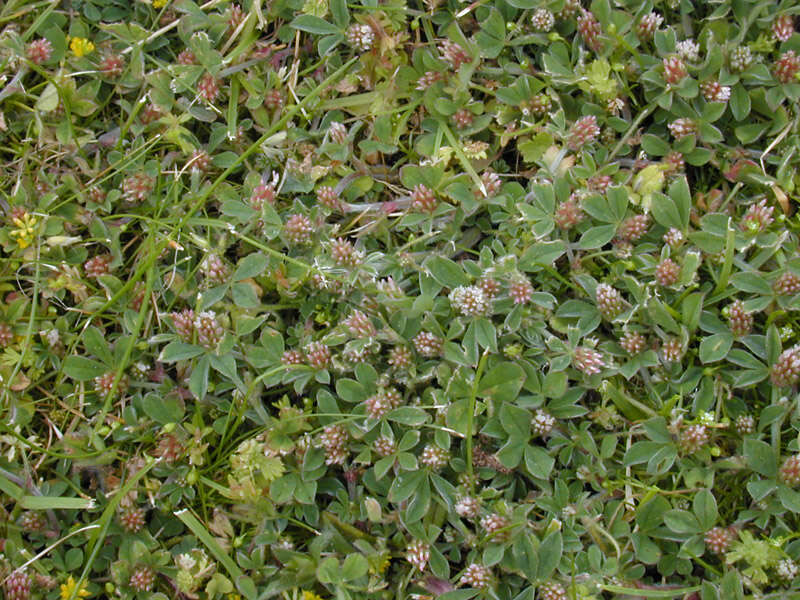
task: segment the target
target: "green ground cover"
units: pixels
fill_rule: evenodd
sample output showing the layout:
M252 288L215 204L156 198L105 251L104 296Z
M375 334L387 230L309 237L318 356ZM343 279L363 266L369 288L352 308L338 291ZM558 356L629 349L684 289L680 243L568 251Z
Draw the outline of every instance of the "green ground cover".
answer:
M8 600L88 598L350 600L587 600L600 598L723 600L800 598L800 325L800 265L797 212L800 154L800 5L793 1L579 0L246 0L241 1L7 0L0 9L0 587Z

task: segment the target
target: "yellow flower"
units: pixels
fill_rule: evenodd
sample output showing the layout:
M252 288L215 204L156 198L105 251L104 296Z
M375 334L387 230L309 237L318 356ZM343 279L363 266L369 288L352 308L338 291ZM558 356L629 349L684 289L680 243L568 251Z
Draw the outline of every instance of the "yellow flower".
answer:
M159 9L167 5L169 1L170 0L153 0L152 5L155 9Z
M379 565L379 569L380 573L384 573L386 570L390 565L390 560L388 557L384 557Z
M303 600L322 600L324 599L320 596L310 591L303 591Z
M95 46L92 42L85 38L76 37L70 39L70 50L78 57L82 57L94 51Z
M20 249L24 249L31 245L35 236L37 221L36 217L26 212L22 217L13 217L12 222L17 228L9 232L10 236L16 239Z
M77 584L72 576L69 576L66 583L60 585L60 596L62 600L68 600L73 597L73 591L74 593L74 598L87 598L90 594L86 588L86 582L82 580L80 587L77 592L74 592Z

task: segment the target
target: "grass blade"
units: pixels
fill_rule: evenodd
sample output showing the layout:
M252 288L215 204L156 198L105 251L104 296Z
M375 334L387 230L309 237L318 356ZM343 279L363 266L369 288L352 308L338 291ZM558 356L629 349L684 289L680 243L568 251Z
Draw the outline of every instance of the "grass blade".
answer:
M234 561L224 550L209 532L205 526L187 509L178 510L173 514L184 523L192 532L208 549L217 560L223 565L234 580L237 581L243 577L243 572Z
M55 509L72 510L86 510L95 508L95 503L93 499L87 499L71 497L30 496L24 496L19 500L19 505L23 508L29 510L51 510Z

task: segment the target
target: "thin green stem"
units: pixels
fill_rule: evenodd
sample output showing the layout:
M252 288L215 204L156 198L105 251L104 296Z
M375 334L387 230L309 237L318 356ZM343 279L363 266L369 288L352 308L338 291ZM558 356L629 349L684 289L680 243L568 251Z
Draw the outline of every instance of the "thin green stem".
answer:
M484 352L479 361L472 386L469 401L467 420L466 443L466 454L467 470L469 481L470 489L474 490L473 447L473 432L476 403L480 381L489 355L488 347Z

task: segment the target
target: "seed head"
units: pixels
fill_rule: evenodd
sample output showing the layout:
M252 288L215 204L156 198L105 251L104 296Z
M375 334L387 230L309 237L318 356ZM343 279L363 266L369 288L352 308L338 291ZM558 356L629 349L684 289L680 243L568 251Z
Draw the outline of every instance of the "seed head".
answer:
M177 334L184 342L191 343L194 332L194 322L195 318L194 311L190 309L184 309L183 311L171 313L172 320Z
M481 316L489 313L491 305L489 300L486 296L481 288L477 286L459 286L451 291L448 297L453 308L457 311L466 316Z
M729 528L715 527L705 533L704 541L707 548L713 553L721 555L726 552L733 540L733 536Z
M664 69L664 78L667 83L673 85L677 84L688 75L685 65L680 57L674 56L663 59L662 65Z
M577 19L577 29L587 47L597 53L601 52L603 48L603 44L600 38L601 34L601 29L599 23L591 12L583 10L582 14Z
M462 47L446 38L440 45L439 49L443 56L444 60L451 64L451 68L455 71L457 71L461 65L471 62L471 58Z
M556 421L554 417L542 409L537 409L532 418L531 427L534 433L540 436L544 436L550 433L554 426Z
M209 282L220 284L225 283L228 279L230 275L230 269L221 258L218 254L208 254L202 264L202 271Z
M620 345L632 356L641 353L647 346L646 337L639 333L633 332L626 332L620 340Z
M671 363L680 361L683 355L683 348L681 342L678 338L671 338L665 342L662 348L662 357L665 362Z
M625 302L619 291L607 284L601 282L596 289L596 305L599 312L605 319L610 321L617 317L623 310L625 306Z
M624 241L633 242L638 240L647 233L649 226L649 217L646 215L634 215L624 220L617 230L617 238Z
M123 57L117 54L109 54L104 57L100 64L100 70L106 77L113 78L119 77L123 72L125 65L125 61Z
M796 385L800 376L800 345L798 345L786 350L780 354L776 362L772 367L770 373L771 382L778 387L790 387Z
M778 577L787 582L790 582L796 578L800 572L800 568L794 560L788 558L780 561L776 567L776 573Z
M113 387L113 383L116 376L116 371L109 371L102 375L94 378L95 389L99 397L106 398L111 392ZM121 397L124 395L127 390L129 379L124 373L117 384L117 395Z
M36 573L34 575L34 581L36 585L44 590L50 590L55 588L58 584L58 580L54 576Z
M791 272L786 271L777 278L773 285L774 292L779 295L792 295L800 293L800 277Z
M197 333L197 343L201 346L209 350L213 350L221 342L224 335L224 329L217 319L216 314L212 311L205 311L197 315L194 321L194 326Z
M355 309L350 316L343 322L353 336L360 338L370 338L376 336L376 329L367 315L361 311Z
M772 216L774 207L767 207L767 199L762 199L757 203L750 206L744 215L740 224L740 228L744 231L750 233L758 233L766 229L774 220Z
M680 273L680 267L672 259L668 258L663 260L656 266L654 275L658 284L663 287L669 287L675 285L678 281Z
M568 136L568 147L572 150L580 150L584 146L593 142L601 132L594 115L590 115L581 118L573 124Z
M30 600L31 578L25 570L15 570L6 578L3 585L5 592L5 596L6 600Z
M467 109L462 108L457 111L453 114L452 119L453 123L457 129L465 129L471 126L474 120L474 116L472 112Z
M535 95L529 100L523 103L520 107L524 115L531 114L537 117L542 117L549 111L552 106L552 100L546 93L540 93Z
M241 6L237 4L233 4L230 8L228 15L228 24L229 32L233 33L239 26L243 21L245 17L244 12L241 7Z
M267 185L259 185L254 188L251 194L249 202L251 207L252 208L257 211L261 211L265 203L270 204L274 204L275 200L275 189L273 185L269 184Z
M327 345L319 341L315 341L308 344L305 349L306 362L315 369L324 369L328 367L331 359L331 352Z
M488 587L491 580L491 573L489 569L477 563L473 563L465 568L460 578L460 584L462 585L480 589Z
M9 346L14 340L14 333L12 328L6 323L0 323L0 347L4 348ZM58 331L56 330L50 330L53 331Z
M417 80L417 84L415 89L421 91L425 91L435 83L443 79L443 74L437 71L427 71Z
M728 306L728 316L729 326L732 332L735 337L741 337L749 334L752 329L754 321L753 315L745 311L743 302L740 300L736 300Z
M794 51L790 50L781 55L779 59L774 62L773 73L776 79L781 83L786 84L795 81L795 76L800 70L800 57Z
M785 42L793 35L795 30L794 23L794 19L792 15L785 14L777 17L772 24L771 29L774 37L780 42Z
M334 142L338 144L345 144L347 141L348 132L346 126L339 122L330 122L329 129L329 133L330 139Z
M704 97L709 102L726 102L730 99L731 89L729 86L723 86L716 80L709 80L702 83L700 87Z
M352 243L347 240L338 238L331 243L331 256L335 263L340 266L345 266L354 267L360 264L362 257L361 253L355 249Z
M348 452L347 447L348 435L346 431L343 427L336 425L326 426L319 438L326 452L326 464L330 465L335 464L343 464L347 457Z
M555 19L553 13L545 8L539 8L534 13L531 20L534 29L541 32L547 32L551 30L555 24Z
M87 277L97 278L103 275L106 275L110 273L110 263L112 262L112 258L110 254L104 254L93 257L84 263L84 267Z
M602 194L606 192L608 188L613 182L612 176L607 175L594 175L587 180L587 186L590 191L596 192Z
M709 438L707 427L705 425L695 424L687 427L681 432L679 442L681 449L687 454L692 454L698 451L708 442Z
M571 17L577 13L582 8L581 5L580 0L565 0L564 7L556 15L559 20L565 20Z
M346 347L341 354L341 358L347 363L353 366L367 361L371 352L369 348L360 348Z
M585 214L574 196L570 196L568 199L560 203L557 208L554 216L554 220L557 226L564 230L570 229L578 224L585 218Z
M694 40L688 39L677 43L676 48L679 57L686 61L693 63L699 61L699 46Z
M669 124L668 128L672 136L677 140L679 140L685 137L696 134L698 129L696 122L691 119L685 118L679 118Z
M479 288L483 291L486 297L491 300L497 297L500 292L501 287L500 283L496 280L490 277L484 277L479 280L477 284Z
M497 173L488 170L481 173L481 181L485 190L485 194L479 190L475 190L476 197L485 197L490 198L496 196L501 191L502 182Z
M786 459L779 470L779 478L787 485L791 487L796 487L800 482L800 455L795 455Z
M154 104L150 103L144 108L143 108L139 115L139 118L142 124L147 125L157 120L163 116L163 114L160 108ZM98 203L103 200L97 201L99 200L92 200ZM98 187L93 189L99 189Z
M445 450L433 444L428 444L423 450L420 456L420 462L429 467L432 471L437 471L446 466L449 460L449 453Z
M393 409L390 397L387 396L381 393L377 393L369 397L365 402L365 407L367 414L372 418L377 419L381 418Z
M566 590L560 583L551 581L541 584L538 589L540 600L568 600L568 596Z
M420 572L424 571L427 564L430 558L430 545L424 542L416 540L407 546L406 559Z
M533 287L528 278L521 275L514 277L509 286L509 296L515 305L524 304L528 303L531 299L534 291Z
M128 533L137 533L143 528L146 522L145 511L139 507L130 507L121 511L118 518L121 525Z
M382 436L373 441L373 449L379 456L386 457L396 452L397 448L396 443L388 437Z
M178 54L176 59L179 64L184 65L196 65L197 61L196 57L192 50L186 48Z
M26 49L26 57L32 62L38 65L48 61L51 57L53 48L51 42L45 38L41 38L29 43Z
M736 419L735 424L736 431L741 435L751 434L751 433L755 432L756 424L755 420L753 416L748 414L744 414L746 415L741 415Z
M197 91L200 98L209 103L213 102L218 96L220 91L218 81L209 73L207 73L202 76L197 85Z
M296 244L302 244L310 241L313 229L311 221L307 216L300 214L294 214L289 216L284 226L284 232L287 239Z
M411 366L413 358L410 350L404 346L395 346L390 352L387 362L393 367L398 370L404 370Z
M456 502L455 507L456 513L461 517L470 519L474 518L478 515L480 508L480 500L470 496L466 496L461 498Z
M209 171L211 167L211 156L205 150L199 149L195 149L192 153L187 164L190 164L192 171L197 171L201 173L205 173Z
M684 240L684 235L679 229L671 228L664 234L663 239L664 243L671 247L673 249L677 249L681 245Z
M40 533L46 529L47 525L47 521L43 513L36 511L26 511L21 515L19 524L24 533L30 534L31 533Z
M433 213L438 205L434 192L429 188L423 184L417 184L413 189L411 196L411 209L416 212L420 212Z
M129 581L129 585L138 592L147 592L151 590L155 581L155 572L149 566L141 566L134 569Z
M268 110L277 111L283 107L285 103L285 95L280 89L273 89L266 92L264 100L264 105Z
M591 348L583 346L576 349L573 356L573 366L577 369L588 375L594 375L600 373L602 369L605 365L603 359L602 354Z
M503 541L509 538L509 531L500 531L509 527L510 523L508 518L495 513L486 516L481 519L480 524L492 541Z
M338 196L338 194L334 188L330 186L321 186L316 193L318 202L321 204L334 211L341 210L342 206Z
M675 174L684 170L685 166L684 158L682 153L673 150L663 157L663 162L667 169L667 174Z
M468 519L473 519L478 516L481 506L480 500L471 496L465 496L457 500L455 508L459 516Z
M738 46L731 51L729 58L729 64L732 72L739 73L744 71L750 67L753 61L752 52L748 46Z
M355 49L362 52L367 52L372 48L375 38L375 34L373 30L369 25L361 24L353 24L346 30L346 38L349 44Z
M285 365L297 365L305 363L305 357L301 351L295 350L287 350L283 352L281 359L281 363Z
M154 183L153 179L144 173L137 173L126 178L123 182L123 198L130 203L138 203L148 198L153 190Z
M413 338L413 342L418 353L425 357L435 357L441 354L443 347L444 341L431 333L423 331L418 334Z
M638 36L643 40L647 40L652 39L657 29L659 28L663 21L663 17L657 13L651 12L642 17L642 18L637 25L636 31Z

